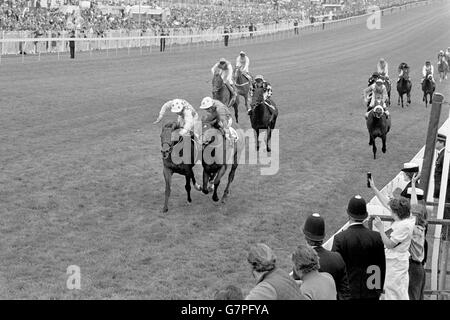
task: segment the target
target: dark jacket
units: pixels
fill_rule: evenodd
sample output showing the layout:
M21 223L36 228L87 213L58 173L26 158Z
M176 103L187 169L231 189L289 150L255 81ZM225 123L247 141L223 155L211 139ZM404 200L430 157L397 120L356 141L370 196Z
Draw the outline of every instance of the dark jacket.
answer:
M277 294L277 300L307 300L301 293L299 285L291 278L287 272L278 268L274 269L263 276L259 282L266 282L273 286Z
M319 272L326 272L330 274L333 278L336 284L337 296L337 300L349 300L351 297L346 268L346 265L341 255L337 252L332 252L320 246L316 247L313 248L317 253L319 257L319 261L320 267Z
M386 270L386 262L383 242L379 233L368 229L362 224L351 225L347 230L337 234L334 238L332 251L340 253L346 265L349 285L352 299L378 299L383 290ZM380 271L380 288L368 289L367 280L375 274L368 268L372 266L378 266Z
M436 159L435 165L434 180L434 195L433 193L434 198L439 198L441 180L443 168L444 155L445 149L445 147L438 155ZM449 200L450 196L449 188L447 187L446 201L446 202L450 202ZM450 178L450 174L448 178L448 182L447 186L448 186L449 186Z

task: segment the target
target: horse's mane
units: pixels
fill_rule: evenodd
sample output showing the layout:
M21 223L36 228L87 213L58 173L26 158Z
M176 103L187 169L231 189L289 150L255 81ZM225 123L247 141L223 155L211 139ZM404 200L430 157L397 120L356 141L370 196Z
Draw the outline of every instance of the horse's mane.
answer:
M163 126L163 128L169 128L173 129L176 124L176 121L172 121L172 122L165 123Z

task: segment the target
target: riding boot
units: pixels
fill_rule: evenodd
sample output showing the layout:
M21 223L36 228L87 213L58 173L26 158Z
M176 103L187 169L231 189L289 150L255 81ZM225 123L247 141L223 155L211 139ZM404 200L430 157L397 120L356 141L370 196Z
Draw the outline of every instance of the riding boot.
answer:
M226 84L232 95L232 96L229 103L228 107L230 107L234 104L237 97L236 90L233 85L231 85L228 83L226 83Z

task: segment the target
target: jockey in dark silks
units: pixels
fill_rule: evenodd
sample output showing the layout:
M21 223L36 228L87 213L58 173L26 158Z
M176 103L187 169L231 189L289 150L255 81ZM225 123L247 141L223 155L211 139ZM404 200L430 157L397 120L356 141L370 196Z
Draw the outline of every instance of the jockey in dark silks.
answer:
M374 108L376 100L377 101L381 101L384 112L386 114L386 118L390 117L389 116L389 112L387 109L386 102L388 98L387 90L383 80L380 78L378 78L375 83L371 85L363 91L364 97L364 101L368 102L370 98L370 103L368 107L366 115L365 114L366 118L367 119L369 112Z
M221 102L210 97L204 97L201 103L200 109L206 110L208 114L204 121L210 122L214 122L223 135L224 134L226 139L232 143L237 140L237 134L235 130L231 127L232 121L232 115L228 107Z
M264 102L269 108L268 107L270 114L271 112L272 115L275 110L274 104L271 99L272 93L272 88L270 84L271 83L266 82L263 77L262 75L259 75L255 76L254 81L251 88L250 89L250 94L252 97L255 89L255 88L262 87L263 89L264 98ZM250 109L248 111L249 116L253 110L254 106L250 105Z
M408 67L407 63L401 62L398 68L398 74L399 74L397 82L399 81L402 76L404 76L404 73L407 73L408 78L409 76L409 65Z

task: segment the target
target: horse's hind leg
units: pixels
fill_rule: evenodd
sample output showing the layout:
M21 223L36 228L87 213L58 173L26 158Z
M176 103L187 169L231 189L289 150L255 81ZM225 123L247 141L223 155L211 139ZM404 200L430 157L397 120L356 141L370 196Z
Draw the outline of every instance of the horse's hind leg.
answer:
M165 200L162 212L167 212L168 210L168 202L171 192L171 185L172 171L164 167L163 172L164 177L166 186L165 191Z
M237 169L238 163L233 163L228 178L227 185L224 191L224 193L222 197L222 203L225 203L226 198L227 200L228 195L230 192L230 186L234 179L236 169ZM238 160L236 159L236 161L235 162ZM236 158L236 155L235 157Z

